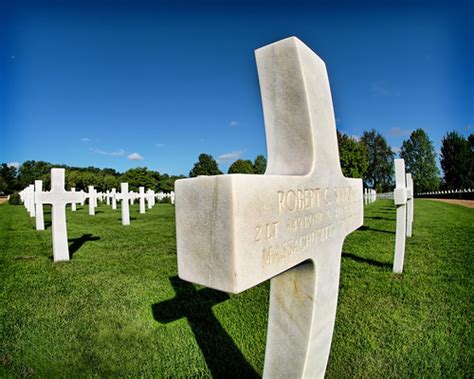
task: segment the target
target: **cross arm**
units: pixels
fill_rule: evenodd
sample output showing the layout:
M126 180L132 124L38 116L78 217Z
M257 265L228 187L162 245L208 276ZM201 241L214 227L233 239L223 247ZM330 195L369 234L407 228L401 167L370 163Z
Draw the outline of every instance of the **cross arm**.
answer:
M336 177L330 182L322 182L307 176L267 175L248 175L236 174L230 175L185 179L176 182L176 220L179 275L182 279L227 292L239 293L287 270L308 259L316 259L328 252L328 244L339 241L341 246L346 235L361 225L363 220L362 180Z

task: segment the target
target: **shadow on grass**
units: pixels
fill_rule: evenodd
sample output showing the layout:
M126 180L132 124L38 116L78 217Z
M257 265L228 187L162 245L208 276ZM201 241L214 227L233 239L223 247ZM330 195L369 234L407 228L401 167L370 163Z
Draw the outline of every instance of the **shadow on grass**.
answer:
M376 229L363 225L357 230L362 231L371 231L385 233L391 234L395 234L395 231L391 231L385 230Z
M130 221L137 220L137 218L135 217L130 217ZM116 220L121 221L122 221L122 218L119 218Z
M342 252L342 258L345 258L350 259L356 262L369 264L370 265L378 267L391 269L393 265L391 263L387 263L381 262L374 260L360 257L351 253L346 252Z
M371 217L370 216L366 216L363 218L378 220L383 220L396 221L396 219L392 218L383 217L379 216L375 216Z
M183 318L187 319L213 377L220 378L237 376L243 378L258 378L259 376L245 358L239 349L212 312L212 306L229 299L229 295L223 292L207 288L196 290L193 284L183 281L176 276L169 278L176 294L175 298L151 305L154 319L162 323L168 323Z
M73 243L69 245L69 251L70 259L72 259L73 254L79 250L86 242L92 241L96 241L100 239L100 237L93 237L92 234L84 234L80 237L71 239L68 239L68 242L72 242Z

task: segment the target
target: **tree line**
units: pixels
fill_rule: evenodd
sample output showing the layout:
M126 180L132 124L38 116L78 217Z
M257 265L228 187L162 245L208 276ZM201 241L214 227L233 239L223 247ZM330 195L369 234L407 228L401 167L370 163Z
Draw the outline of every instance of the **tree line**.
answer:
M425 192L446 189L474 188L474 133L465 138L454 131L449 133L443 138L440 156L440 161L444 175L441 179L436 162L436 153L432 142L423 129L417 129L411 133L410 137L402 143L399 154L405 161L406 171L411 173L414 180L415 192ZM337 131L338 143L341 167L345 177L362 178L365 187L373 188L380 192L392 191L394 187L394 164L395 154L383 135L373 129L364 132L359 139ZM264 174L266 166L266 160L264 156L258 155L253 162L249 160L238 159L228 168L228 173ZM217 162L210 154L201 154L189 173L190 178L202 175L218 175L222 174Z
M442 178L436 163L437 154L432 142L423 129L417 129L411 133L410 137L402 143L399 154L405 161L406 171L411 172L414 179L415 192L426 192L440 190L451 190L463 188L474 188L474 133L466 138L454 131L446 134L441 141L440 161L443 172ZM3 163L0 169L0 192L11 193L21 190L38 179L43 180L44 188L49 188L49 174L52 167L66 167L66 188L74 187L78 190L86 190L88 185L92 185L100 191L104 191L119 187L121 182L128 182L131 190L137 191L140 186L168 193L173 191L175 181L186 176L174 176L143 168L135 168L122 173L110 168L101 169L93 167L82 168L57 165L41 161L26 161L18 169ZM340 160L343 173L346 177L362 178L365 187L373 188L380 192L392 191L394 184L394 162L395 154L383 136L375 130L365 131L359 139L337 131ZM264 174L267 162L263 155L258 155L254 161L239 159L230 165L227 173ZM210 154L199 154L198 160L189 173L189 177L204 175L219 175L223 173L217 162Z
M50 171L52 167L66 168L66 173L65 180L66 190L73 187L77 190L87 190L88 185L92 185L99 191L105 191L115 188L120 189L120 182L129 182L129 190L138 191L138 186L144 186L153 190L168 193L174 190L174 182L178 179L186 177L184 176L177 176L159 173L144 167L130 169L123 173L120 173L113 169L109 168L100 169L93 167L84 168L53 164L42 161L29 160L23 163L18 169L3 162L0 169L0 191L8 194L21 190L27 186L34 183L35 180L42 180L44 189L50 188Z

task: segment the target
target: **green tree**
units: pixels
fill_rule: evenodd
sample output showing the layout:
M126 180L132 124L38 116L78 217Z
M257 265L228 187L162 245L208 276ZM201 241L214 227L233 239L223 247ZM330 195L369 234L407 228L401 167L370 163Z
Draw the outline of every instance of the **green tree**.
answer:
M35 180L40 180L44 175L49 174L51 169L53 165L47 162L41 161L26 161L20 166L17 180L18 178L18 186L22 189L29 185L34 183ZM62 167L58 165L53 167Z
M421 192L434 191L438 189L440 184L439 171L436 162L436 155L434 147L428 136L423 129L417 129L411 133L409 139L403 141L400 152L400 158L404 159L407 173L411 173L413 178L415 192Z
M229 168L228 173L231 174L239 173L246 174L253 174L254 172L254 168L252 162L249 160L245 160L239 159L234 162L233 162Z
M444 174L444 181L447 189L458 189L472 187L474 186L474 167L473 169L474 160L473 143L474 137L470 136L469 135L468 140L454 131L448 133L442 138L441 157L441 164Z
M148 189L156 190L158 183L153 173L146 168L135 168L127 171L119 177L119 183L125 182L129 183L129 190L138 191L139 187L143 186Z
M2 182L2 188L0 191L10 194L14 192L14 191L18 189L17 180L17 171L16 167L7 165L6 163L2 163L0 167L0 178Z
M366 173L368 165L367 156L368 153L365 144L362 143L344 133L337 132L339 154L342 171L344 176L352 178L363 178Z
M379 192L381 191L385 192L391 189L393 181L394 163L394 154L384 137L374 129L370 131L364 131L361 138L361 143L365 146L367 153L367 158L368 164L366 173L364 178L364 182L367 187L371 187L375 189Z
M264 174L266 169L267 163L267 162L266 158L262 155L258 155L255 159L253 164L253 168L254 174Z
M194 165L193 169L190 171L189 176L192 177L196 177L200 175L218 175L222 174L218 167L217 163L214 158L210 155L206 154L200 154L198 160Z
M117 178L113 175L109 174L105 174L103 180L104 186L103 190L109 190L113 188L117 188L118 187L118 183Z

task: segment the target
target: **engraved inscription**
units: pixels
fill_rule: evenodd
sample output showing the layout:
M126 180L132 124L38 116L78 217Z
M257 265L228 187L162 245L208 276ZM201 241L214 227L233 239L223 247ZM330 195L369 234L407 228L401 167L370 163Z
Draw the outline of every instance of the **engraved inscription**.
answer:
M357 222L360 210L359 203L356 198L356 187L348 186L341 187L305 188L298 188L282 191L277 191L276 202L278 210L277 220L261 223L255 226L255 241L260 247L264 265L279 263L284 261L296 254L309 250L317 245L339 236L347 234Z

